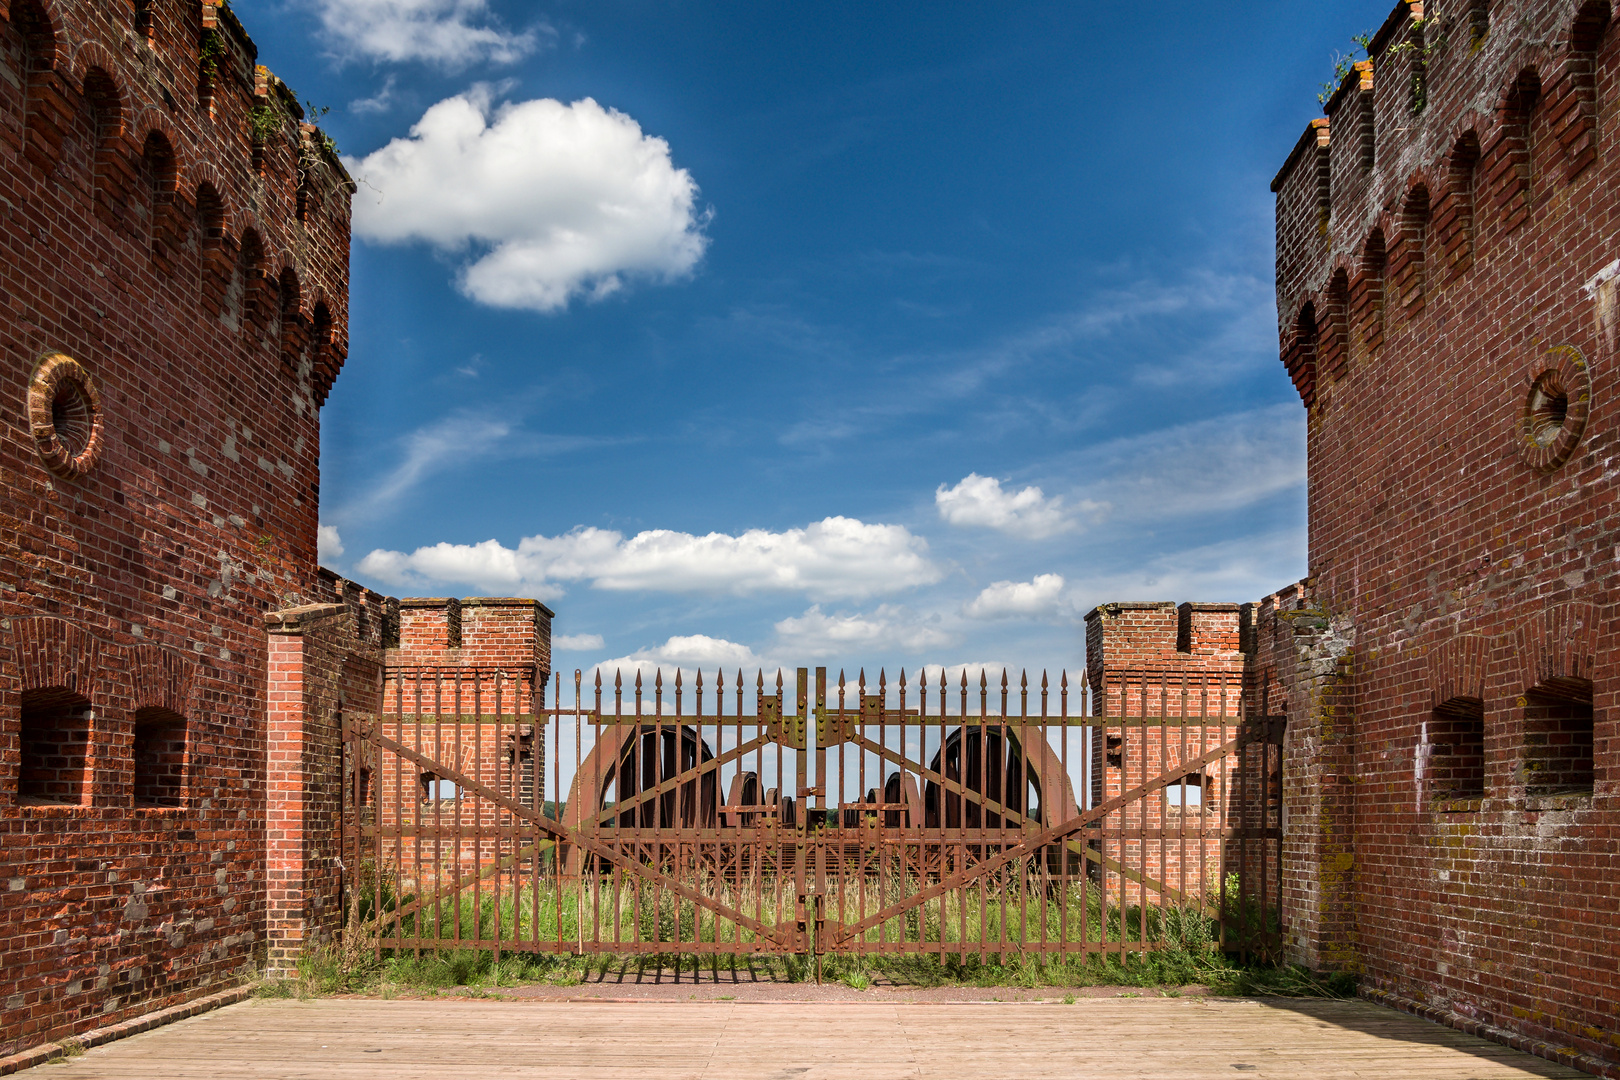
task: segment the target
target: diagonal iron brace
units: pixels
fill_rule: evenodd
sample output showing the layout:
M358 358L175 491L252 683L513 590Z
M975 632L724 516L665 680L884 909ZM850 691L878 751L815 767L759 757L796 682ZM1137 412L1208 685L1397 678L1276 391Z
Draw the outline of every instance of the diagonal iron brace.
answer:
M611 847L581 832L571 832L532 808L523 805L475 779L448 767L378 732L374 729L360 733L375 744L436 773L441 778L486 799L517 817L529 821L559 840L575 844L650 882L659 884L685 899L773 940L780 940L776 929L724 905L670 876L648 867L636 860L627 860Z
M842 925L832 941L835 946L845 944L857 935L925 902L994 872L1025 856L1033 849L1044 847L1148 794L1166 787L1190 773L1264 736L1240 733L1237 737L1195 758L1190 759L1129 791L1106 801L1075 818L1027 836L1023 841L976 865L945 878L858 922Z
M996 813L1008 819L1011 825L1036 824L1018 811L1010 809L978 792L973 791L961 783L950 779L907 758L900 752L873 742L865 736L857 735L847 739L849 743L905 768L909 767L916 776L932 780L948 790L978 804L987 813Z
M706 772L713 771L748 753L770 744L773 740L766 736L759 736L663 781L654 787L648 788L598 813L596 824L610 824L619 816L673 791L684 783L695 781Z

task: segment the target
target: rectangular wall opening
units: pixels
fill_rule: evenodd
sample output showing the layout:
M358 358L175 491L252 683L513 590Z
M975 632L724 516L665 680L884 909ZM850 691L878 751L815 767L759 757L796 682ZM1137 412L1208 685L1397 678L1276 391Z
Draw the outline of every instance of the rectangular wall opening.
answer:
M1591 681L1576 679L1555 679L1539 684L1527 693L1525 712L1525 770L1527 794L1533 796L1591 793L1594 782L1594 739L1592 689Z
M159 807L177 807L182 805L184 786L187 735L185 719L176 713L158 708L146 708L136 711L133 753L134 778L133 801L136 806Z
M90 702L81 695L60 687L29 690L21 694L21 756L16 795L18 803L36 805L51 804L88 805L90 790L89 752L93 713Z
M1169 807L1195 811L1200 810L1203 805L1205 788L1210 778L1202 774L1191 774L1165 787L1165 798Z
M1427 767L1431 793L1443 798L1454 799L1483 797L1485 789L1484 705L1481 699L1459 697L1449 699L1436 708L1428 729L1431 752Z

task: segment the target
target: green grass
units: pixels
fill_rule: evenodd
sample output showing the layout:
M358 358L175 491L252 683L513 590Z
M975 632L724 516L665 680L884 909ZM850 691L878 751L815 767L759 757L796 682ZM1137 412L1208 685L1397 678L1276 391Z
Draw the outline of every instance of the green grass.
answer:
M383 910L408 909L406 916L385 922L381 946L416 948L411 939L524 941L554 951L613 950L613 945L667 944L673 952L704 952L689 946L758 946L761 953L782 951L772 935L793 928L796 898L791 880L773 877L736 883L699 872L683 876L684 884L728 910L738 911L767 928L762 932L650 881L620 874L560 885L548 878L535 890L530 879L482 882L479 888L422 896L384 894ZM1102 904L1096 885L1076 878L1063 882L1009 873L926 899L916 899L926 882L915 875L892 873L833 887L819 898L828 921L849 926L892 906L903 908L880 923L863 928L855 953L903 943L920 952L971 954L1068 950L1057 946L1102 943L1104 952L1141 953L1181 935L1182 909ZM1237 902L1234 883L1210 896L1226 910L1227 946L1276 935L1276 919L1252 902ZM359 921L371 920L375 889L366 889L356 900Z
M818 965L807 955L784 955L775 942L666 889L632 877L607 877L558 886L553 878L539 889L488 886L433 898L396 920L391 915L417 900L384 878L381 934L376 921L378 882L366 866L350 902L344 943L303 957L296 980L266 981L256 991L264 996L488 990L537 983L568 986L617 973L678 969L719 975L736 971L787 983L815 979ZM1220 994L1346 996L1355 993L1353 977L1315 975L1303 969L1246 962L1222 949L1219 922L1191 908L1102 906L1095 887L1007 874L983 886L927 899L860 935L860 949L822 953L819 978L864 990L878 980L914 986L1035 987L1118 986L1156 988L1201 984ZM770 927L795 919L794 898L783 882L730 883L698 874L688 883L722 905L745 912ZM913 897L921 886L916 878L893 874L867 879L865 895L833 891L822 896L827 916L849 918ZM1251 904L1235 904L1236 880L1211 893L1228 913L1227 932L1276 932L1276 920ZM460 940L536 941L557 951L494 952L463 947ZM1107 943L1106 952L1041 951L1042 943ZM615 952L613 945L653 942L666 946L658 952ZM689 945L733 945L741 955L706 953ZM917 951L876 953L881 944L908 943ZM583 941L602 951L572 956ZM420 949L408 939L443 945Z

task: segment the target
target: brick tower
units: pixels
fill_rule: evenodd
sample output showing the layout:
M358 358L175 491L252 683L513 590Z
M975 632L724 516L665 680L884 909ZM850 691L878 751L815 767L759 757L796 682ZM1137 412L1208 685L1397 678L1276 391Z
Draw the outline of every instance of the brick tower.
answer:
M266 928L266 611L315 599L321 406L345 358L351 184L320 131L305 123L294 95L257 62L256 48L228 8L194 0L147 4L82 0L9 0L0 12L0 396L0 818L0 1054L229 987L263 956Z
M1399 4L1277 174L1277 290L1281 355L1308 415L1310 582L1275 600L1258 625L1255 682L1287 709L1290 746L1294 950L1307 963L1360 967L1365 993L1610 1074L1620 1060L1620 861L1620 728L1615 717L1620 518L1616 516L1619 384L1615 292L1620 263L1620 38L1607 0L1440 0Z

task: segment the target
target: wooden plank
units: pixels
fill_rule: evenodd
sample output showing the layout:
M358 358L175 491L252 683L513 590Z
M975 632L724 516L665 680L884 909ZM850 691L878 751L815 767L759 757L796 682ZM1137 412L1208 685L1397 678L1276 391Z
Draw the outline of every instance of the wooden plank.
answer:
M897 1004L882 991L869 991L860 1002L658 1002L612 1003L467 1000L385 1001L373 999L254 1000L90 1050L78 1058L17 1074L35 1080L264 1080L268 1078L521 1078L525 1080L797 1077L881 1080L888 1077L977 1078L1106 1076L1112 1078L1320 1077L1324 1080L1397 1076L1414 1080L1580 1080L1584 1074L1412 1017L1361 1001L1241 1001L1199 998L1083 999L1077 1003ZM814 995L818 988L787 986L784 994Z

